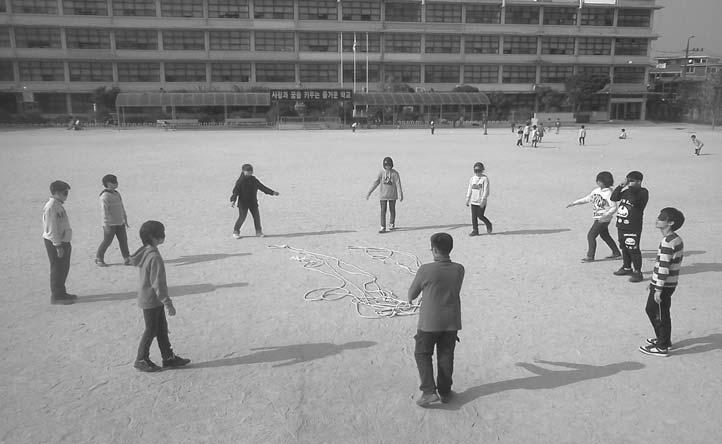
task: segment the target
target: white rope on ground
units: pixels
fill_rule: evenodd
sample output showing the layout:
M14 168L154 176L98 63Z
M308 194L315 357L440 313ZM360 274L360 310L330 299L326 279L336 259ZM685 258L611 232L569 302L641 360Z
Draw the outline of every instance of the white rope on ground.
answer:
M396 297L392 291L381 287L377 276L354 265L346 262L336 257L297 248L283 244L281 245L269 245L268 248L275 249L287 249L297 254L290 258L299 262L305 268L332 277L338 281L339 285L332 287L322 287L307 291L304 295L304 301L331 301L351 297L358 313L363 318L373 319L417 314L420 304L411 304ZM360 286L349 279L349 276L360 276L364 279ZM411 274L416 274L410 267L399 265L408 270ZM377 257L371 256L381 261L381 256ZM373 249L374 252L386 249Z
M415 254L379 247L348 246L349 250L361 250L373 259L378 260L386 264L388 260L393 259L395 265L401 267L414 276L421 265L421 262ZM405 257L409 258L409 265L402 263L400 257Z

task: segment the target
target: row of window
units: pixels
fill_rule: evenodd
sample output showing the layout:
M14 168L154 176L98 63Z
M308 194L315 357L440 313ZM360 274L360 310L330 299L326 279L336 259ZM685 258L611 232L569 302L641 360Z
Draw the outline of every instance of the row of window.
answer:
M503 36L503 47L497 35L428 34L423 36L417 33L386 33L382 35L378 33L357 33L356 38L356 49L360 52L380 53L382 46L385 53L421 53L423 48L426 53L458 54L462 52L462 39L466 54L498 54L501 46L504 54L538 54L538 36ZM299 51L322 52L338 52L340 42L345 51L353 51L355 34L345 32L342 43L338 32L298 32L298 46L295 31L254 31L254 51L278 51L295 52L297 45ZM648 38L565 37L543 36L541 40L541 54L575 55L575 47L578 43L577 55L611 55L613 44L617 55L648 55ZM16 48L62 48L60 28L14 27L15 42ZM87 28L66 28L65 33L66 47L73 49L111 49L111 30ZM159 33L154 30L118 29L113 31L116 50L159 50ZM170 30L161 32L163 50L206 50L206 32L190 30ZM249 51L251 47L251 31L208 31L208 45L210 50L232 50ZM9 27L0 27L0 47L10 47L11 43Z
M107 0L62 0L62 10L64 15L94 15L107 16L111 11L114 16L155 16L160 12L160 16L171 17L265 19L338 20L340 10L342 20L361 21L381 21L382 2L378 0L297 0L297 18L293 0L253 0L252 12L248 0L205 0L208 13L204 12L204 0L160 0L160 11L158 11L155 0L112 0L110 9ZM505 24L524 24L614 26L614 8L607 8L543 7L528 5L507 6L452 3L433 3L385 2L384 17L386 21L407 22L422 22L422 14L426 22L437 23L501 23L502 10ZM58 14L58 2L54 0L10 0L13 12L28 14ZM652 11L647 8L619 8L617 26L624 27L650 27ZM7 12L5 0L0 0L0 12Z
M537 65L462 65L456 65L384 64L372 63L368 65L368 82L379 82L382 78L387 82L421 83L423 69L425 83L498 83L500 71L502 83L537 83ZM255 67L255 82L296 82L297 68L300 82L339 82L339 65L335 63L301 63L297 66L292 63L266 63L256 62ZM61 61L18 61L19 81L65 81L65 64ZM68 62L69 82L114 82L113 62ZM157 62L116 62L118 82L161 82L161 64ZM163 62L164 78L166 82L207 82L207 66L206 62ZM581 73L609 75L609 66L540 65L538 82L549 83L562 83L576 72ZM210 82L250 82L252 67L251 63L231 62L210 63ZM613 71L615 83L642 83L645 78L645 68L637 66L616 66ZM0 81L15 81L13 61L0 61ZM356 64L356 81L366 82L366 64ZM344 63L343 68L344 81L353 81L353 63Z

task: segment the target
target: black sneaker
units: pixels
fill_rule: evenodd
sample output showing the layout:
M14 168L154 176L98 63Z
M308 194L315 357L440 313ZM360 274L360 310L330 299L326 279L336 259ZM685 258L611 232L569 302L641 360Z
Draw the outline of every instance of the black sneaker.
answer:
M494 227L490 226L488 227L487 228L487 234L492 234L493 230L493 228Z
M70 305L75 303L76 299L76 298L69 297L65 296L61 296L57 297L51 297L51 304L54 305Z
M667 357L668 355L668 348L660 348L655 345L649 345L647 346L640 346L639 351L645 354L654 356Z
M473 231L469 233L469 236L473 237L474 236L479 236L479 232L477 230L473 230Z
M629 281L634 283L638 282L642 282L644 279L641 271L638 271L631 273L631 277L630 275Z
M585 257L581 259L581 262L587 263L590 262L594 262L595 259L592 257Z
M417 405L421 407L426 407L432 403L439 400L439 397L436 392L431 392L433 393L424 393L416 402Z
M176 368L184 366L191 362L191 359L182 358L174 354L173 357L169 359L163 359L162 364L164 368Z
M147 358L146 359L140 360L135 361L134 368L142 372L156 372L161 370L161 368Z
M451 391L447 393L439 393L439 395L441 402L445 404L450 402L452 397L453 397L453 392Z
M627 269L628 268L621 267L620 269L612 273L617 276L621 276L632 275L633 273L632 269L631 268Z
M621 253L618 253L605 257L605 259L613 260L621 258Z
M130 257L126 257L125 259L124 257L124 265L128 266L132 266L131 258Z
M108 266L104 261L103 259L97 258L95 260L95 264L99 267L108 267Z
M647 340L646 338L646 343L650 345L656 346L658 343L658 339L656 338L648 338ZM668 350L670 350L672 349L672 345L668 345Z

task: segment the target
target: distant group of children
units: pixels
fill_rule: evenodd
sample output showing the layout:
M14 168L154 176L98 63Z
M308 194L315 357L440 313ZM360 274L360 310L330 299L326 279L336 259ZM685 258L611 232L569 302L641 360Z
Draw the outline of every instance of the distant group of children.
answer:
M545 130L543 125L541 122L537 125L527 121L523 127L520 125L517 130L517 141L516 146L524 147L524 143L529 143L531 138L531 146L535 148L537 147L539 142L541 142L545 134Z

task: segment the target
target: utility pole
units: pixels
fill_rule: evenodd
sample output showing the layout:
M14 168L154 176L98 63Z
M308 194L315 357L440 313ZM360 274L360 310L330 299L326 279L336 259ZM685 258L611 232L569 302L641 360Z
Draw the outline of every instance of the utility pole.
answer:
M683 68L682 76L683 82L686 77L689 57L689 52L690 40L696 36L694 35L690 35L687 40L687 42L685 52L685 57L683 67Z

